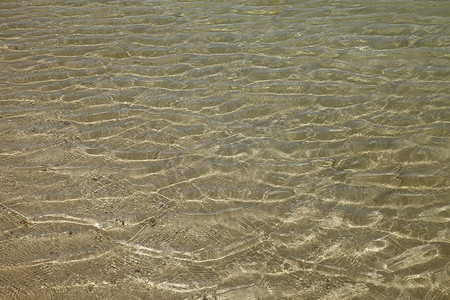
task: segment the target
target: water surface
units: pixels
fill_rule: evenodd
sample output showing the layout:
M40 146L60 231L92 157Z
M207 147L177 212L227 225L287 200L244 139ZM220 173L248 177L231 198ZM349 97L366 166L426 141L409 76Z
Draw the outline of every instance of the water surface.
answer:
M449 1L262 1L112 1L2 0L0 12L0 299L219 299L448 299L450 277L449 268L450 70L449 62L450 6Z

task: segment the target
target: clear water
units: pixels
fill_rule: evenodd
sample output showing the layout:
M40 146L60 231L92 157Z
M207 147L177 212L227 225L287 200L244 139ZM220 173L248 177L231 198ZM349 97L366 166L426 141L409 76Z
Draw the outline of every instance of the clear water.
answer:
M0 10L0 299L448 299L450 291L449 171L450 165L450 64L450 1L143 1L116 1L2 0Z

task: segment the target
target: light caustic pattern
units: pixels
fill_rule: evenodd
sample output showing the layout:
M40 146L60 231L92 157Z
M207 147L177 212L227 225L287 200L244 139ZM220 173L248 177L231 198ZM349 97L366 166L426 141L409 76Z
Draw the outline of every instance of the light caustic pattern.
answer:
M0 299L447 299L449 292L449 120L449 63L450 4L446 1L109 1L3 0L0 9Z

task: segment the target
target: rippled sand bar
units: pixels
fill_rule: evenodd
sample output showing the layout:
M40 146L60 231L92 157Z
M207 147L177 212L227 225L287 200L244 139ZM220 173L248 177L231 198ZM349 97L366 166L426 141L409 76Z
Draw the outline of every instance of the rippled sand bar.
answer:
M406 299L449 300L450 288L450 97L450 1L317 1L218 1L1 0L0 13L0 299Z

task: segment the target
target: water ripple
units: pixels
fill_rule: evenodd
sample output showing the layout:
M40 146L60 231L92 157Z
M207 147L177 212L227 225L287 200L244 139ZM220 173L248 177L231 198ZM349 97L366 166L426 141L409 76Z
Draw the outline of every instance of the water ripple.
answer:
M444 299L449 292L448 259L449 127L448 4L444 1L353 2L349 1L208 1L29 1L23 4L10 0L0 3L0 182L0 297L11 299L97 298L108 299L136 298L187 299L388 299Z

